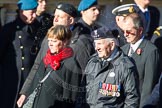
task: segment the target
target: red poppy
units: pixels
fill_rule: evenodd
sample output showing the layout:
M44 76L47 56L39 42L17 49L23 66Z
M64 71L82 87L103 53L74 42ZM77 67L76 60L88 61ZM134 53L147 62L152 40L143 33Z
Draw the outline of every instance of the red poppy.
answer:
M142 51L141 47L140 49L139 47L136 52L138 55L141 55Z

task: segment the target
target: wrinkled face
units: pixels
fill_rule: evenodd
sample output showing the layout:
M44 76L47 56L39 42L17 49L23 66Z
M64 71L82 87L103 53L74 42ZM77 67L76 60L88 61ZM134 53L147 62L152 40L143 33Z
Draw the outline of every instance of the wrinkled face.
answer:
M101 58L105 58L109 57L110 53L111 55L112 49L111 51L112 47L112 44L110 43L105 39L100 39L98 40L94 40L95 45L95 49L97 52L99 57Z
M29 24L33 23L33 22L36 18L36 10L20 10L20 15L21 19L26 23Z
M52 54L56 54L60 52L60 49L61 51L64 47L64 45L63 41L59 40L55 38L48 38L48 45L50 50Z
M91 21L89 22L95 22L97 19L99 15L99 11L98 6L93 6L88 9L82 12L82 16L83 16L87 19Z
M124 33L124 35L128 43L130 43L134 44L135 43L141 38L142 34L142 28L137 28L139 29L135 28L135 27L133 22L130 18L126 20L122 29Z
M63 11L58 9L56 9L54 15L53 25L59 25L70 26L72 23L71 17L72 19L72 17Z
M38 0L38 4L37 9L38 11L43 12L46 10L46 0Z

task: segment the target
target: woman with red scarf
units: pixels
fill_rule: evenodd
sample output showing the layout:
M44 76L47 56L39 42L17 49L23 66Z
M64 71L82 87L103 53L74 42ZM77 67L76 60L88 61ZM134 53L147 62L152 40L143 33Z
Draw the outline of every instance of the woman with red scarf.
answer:
M47 34L48 40L48 44L49 48L45 56L42 61L41 65L39 67L38 72L37 72L31 85L30 90L22 91L19 99L17 103L19 107L21 107L24 101L33 91L36 87L39 81L43 79L47 74L48 72L52 70L52 71L47 78L43 83L39 92L34 102L33 108L65 108L63 107L69 108L73 108L76 101L76 97L78 96L78 93L81 88L79 88L81 80L81 70L74 58L73 55L73 49L68 46L72 35L71 30L61 25L57 25L50 28Z

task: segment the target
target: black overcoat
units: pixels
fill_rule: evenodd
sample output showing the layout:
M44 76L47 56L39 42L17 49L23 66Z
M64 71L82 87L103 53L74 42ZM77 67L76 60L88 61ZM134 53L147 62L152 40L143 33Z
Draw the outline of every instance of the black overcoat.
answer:
M46 69L43 62L43 60L40 64L38 70L35 75L29 88L28 87L26 91L21 90L21 93L26 95L27 96L34 90L38 83L38 81L42 80L43 77L51 70L53 71L45 81L42 86L41 90L38 96L35 101L34 106L34 108L73 108L75 104L74 104L78 95L78 92L83 89L79 88L81 80L81 70L79 66L73 57L69 57L71 58L64 59L61 63L61 66L58 70L54 71L49 65Z
M0 40L0 51L1 51L0 55L1 75L0 73L1 85L1 96L2 100L0 104L1 106L2 104L1 108L14 108L15 105L14 105L17 100L17 95L30 70L34 62L34 60L36 56L31 50L33 46L35 38L35 32L38 24L35 22L32 24L28 25L23 22L18 16L15 20L5 25L1 31L0 34L1 39Z

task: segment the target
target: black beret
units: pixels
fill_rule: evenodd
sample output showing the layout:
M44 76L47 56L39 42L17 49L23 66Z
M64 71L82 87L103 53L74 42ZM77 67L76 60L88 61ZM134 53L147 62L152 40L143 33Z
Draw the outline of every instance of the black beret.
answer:
M99 39L112 38L116 38L116 35L119 35L115 32L113 31L115 30L111 30L106 27L103 27L99 28L95 30L91 33L91 35L95 40Z
M67 3L59 3L56 8L57 9L61 10L73 17L74 17L74 18L78 16L78 12L76 8L71 4Z

